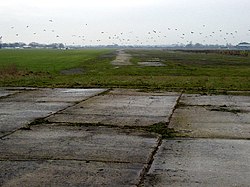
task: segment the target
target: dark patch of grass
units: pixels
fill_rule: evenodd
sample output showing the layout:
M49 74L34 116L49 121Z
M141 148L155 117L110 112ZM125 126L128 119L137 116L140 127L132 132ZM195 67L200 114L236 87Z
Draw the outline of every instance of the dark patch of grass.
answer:
M144 128L143 129L149 132L151 132L159 134L163 137L161 138L167 139L177 137L181 135L173 129L172 128L168 128L166 123L162 122L163 123L158 123L148 127Z
M226 112L237 114L238 113L243 113L244 111L239 109L235 109L222 106L221 107L215 108L210 109L210 111Z
M176 108L179 108L188 106L186 103L182 102L178 102L176 106Z
M49 122L43 118L38 118L36 119L27 126L28 127L30 128L32 126L43 124L51 123Z
M7 77L18 77L23 75L24 74L26 73L19 70L18 69L16 64L8 64L4 66L0 69L0 78Z

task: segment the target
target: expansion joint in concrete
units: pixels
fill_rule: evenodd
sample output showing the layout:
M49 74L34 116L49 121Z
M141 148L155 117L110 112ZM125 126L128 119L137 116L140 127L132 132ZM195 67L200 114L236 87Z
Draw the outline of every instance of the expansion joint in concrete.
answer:
M68 161L83 162L89 163L93 162L100 163L106 163L113 164L111 163L118 164L129 164L133 163L136 164L133 162L115 161L100 160L82 159L68 159L52 158L39 158L35 159L29 158L31 159L0 159L0 162L6 161L15 162L28 162L33 161L40 162L38 161L42 162L46 162L61 161L66 161L64 162Z
M140 176L140 179L138 185L137 183L137 187L140 187L142 184L145 178L145 177L150 169L153 163L154 159L154 158L160 147L162 143L162 137L159 137L157 146L154 149L151 154L148 162L145 166Z
M97 94L95 94L89 97L79 101L74 102L73 104L66 107L53 113L52 113L49 115L43 118L44 119L49 118L51 116L66 110L69 108L74 106L80 103L88 100L94 97L101 95L103 95L109 92L111 89L106 89L106 90Z
M174 113L176 109L177 109L183 94L183 92L181 92L181 93L178 97L172 111L170 115L169 114L168 123L167 125L169 125L173 116Z

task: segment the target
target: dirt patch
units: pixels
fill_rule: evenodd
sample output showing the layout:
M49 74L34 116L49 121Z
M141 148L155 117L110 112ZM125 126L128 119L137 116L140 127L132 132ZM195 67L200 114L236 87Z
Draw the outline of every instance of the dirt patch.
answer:
M22 71L18 70L17 66L14 64L10 64L10 65L3 67L0 68L0 76L1 78L8 77L17 77L25 75L27 72Z
M64 75L72 75L83 74L84 72L85 71L81 68L74 68L72 69L62 70L60 73Z

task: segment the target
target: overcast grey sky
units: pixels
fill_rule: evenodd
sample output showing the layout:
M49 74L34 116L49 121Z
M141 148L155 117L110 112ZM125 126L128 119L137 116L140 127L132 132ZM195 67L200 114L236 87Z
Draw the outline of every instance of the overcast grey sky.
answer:
M34 42L47 43L60 42L68 44L90 45L103 44L127 44L148 45L181 43L186 44L190 42L208 44L224 44L229 43L236 44L243 41L250 42L250 0L1 0L0 9L0 34L3 42Z

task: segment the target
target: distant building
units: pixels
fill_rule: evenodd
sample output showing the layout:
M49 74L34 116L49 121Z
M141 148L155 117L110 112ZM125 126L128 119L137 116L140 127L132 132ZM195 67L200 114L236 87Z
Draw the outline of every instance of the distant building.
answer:
M25 49L28 49L32 47L28 45L26 45L22 47Z
M240 43L236 46L238 49L249 49L250 51L250 43L244 42Z

